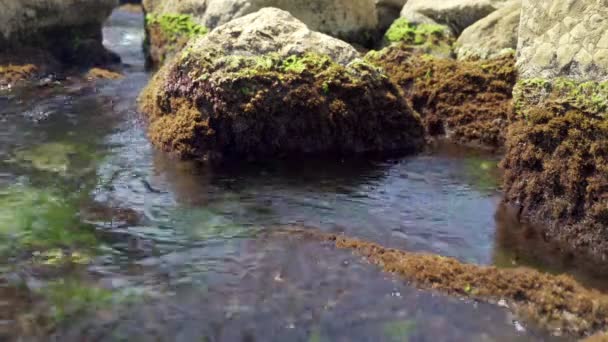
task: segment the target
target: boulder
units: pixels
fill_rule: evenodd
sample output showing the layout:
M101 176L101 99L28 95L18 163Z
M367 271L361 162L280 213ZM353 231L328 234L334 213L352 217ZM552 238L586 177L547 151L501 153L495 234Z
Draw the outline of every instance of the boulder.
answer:
M507 139L507 154L503 162L505 170L504 186L506 202L517 207L523 218L535 223L543 239L559 243L565 251L578 258L590 258L595 262L604 264L608 258L608 114L608 65L603 57L608 50L608 9L606 1L588 0L556 0L549 2L523 0L518 47L518 67L521 79L514 91L516 121L510 127Z
M230 158L251 160L313 154L347 155L376 152L411 152L419 150L424 142L424 132L419 118L399 95L398 89L377 68L359 59L356 50L344 42L309 29L305 25L287 12L276 8L265 8L255 13L239 18L217 28L207 35L191 41L178 56L162 67L140 97L140 110L147 116L149 123L149 137L154 144L183 158L210 159Z
M257 11L265 7L276 7L287 11L307 25L313 30L322 32L355 43L363 45L370 45L375 38L378 22L374 0L314 0L304 1L282 0L168 0L143 0L144 8L150 17L160 19L164 16L174 16L178 15L188 19L193 24L211 30L232 20ZM158 42L151 40L151 48L162 46L163 41ZM181 43L174 50L178 50L185 44Z
M119 61L118 57L105 49L102 44L102 24L117 4L118 0L0 0L0 66L4 65L5 71L16 66L28 66L29 70L36 70L41 72L55 69L60 64L71 66L85 66L102 65ZM0 85L13 83L16 73L8 71L3 73L0 67ZM29 77L37 72L20 73ZM3 77L8 74L11 79Z
M415 24L438 24L447 26L456 37L465 29L503 6L509 0L409 0L402 9L400 16Z
M512 0L507 4L486 17L478 21L464 30L456 42L458 59L479 58L485 59L492 58L507 52L512 53L517 47L518 35L521 10L521 0Z

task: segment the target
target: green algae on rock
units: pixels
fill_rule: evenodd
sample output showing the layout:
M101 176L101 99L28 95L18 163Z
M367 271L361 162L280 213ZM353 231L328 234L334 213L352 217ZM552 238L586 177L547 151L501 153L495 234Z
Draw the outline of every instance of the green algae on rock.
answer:
M380 51L372 51L366 56L366 60L383 68L391 80L399 86L403 95L407 98L413 109L421 115L428 134L434 137L447 136L457 142L465 144L474 144L492 148L499 148L503 146L508 124L512 111L512 91L516 80L515 57L511 54L488 60L480 60L458 61L421 54L414 48L397 44Z
M399 18L392 24L385 34L384 38L387 43L399 43L406 46L414 47L422 52L448 58L452 55L452 47L454 39L445 26L434 24L414 24L403 18Z
M608 256L608 240L606 236L608 224L608 117L605 112L608 107L608 84L599 82L577 82L567 79L544 80L540 79L522 79L515 88L517 120L510 128L507 142L508 153L504 160L506 201L520 207L523 216L538 224L546 239L554 240L578 254L602 261Z
M145 47L150 63L155 64L161 64L166 60L182 49L192 37L206 34L208 32L207 28L195 22L193 18L186 14L174 14L170 13L162 14L151 14L145 16L147 35Z
M208 35L191 42L178 57L161 69L140 97L140 110L149 116L149 136L156 146L185 158L213 159L217 157L248 159L291 156L305 154L324 154L341 155L382 152L411 152L419 150L424 143L423 130L418 117L400 96L398 90L380 70L367 62L355 58L357 52L346 43L309 30L288 13L277 9L267 8L217 28ZM268 30L273 34L259 34Z
M340 235L325 233L310 228L288 227L278 232L284 234L296 234L334 244L337 248L351 250L388 272L398 275L418 287L457 296L495 303L503 301L512 310L521 317L528 320L541 327L558 334L568 334L574 336L585 336L604 329L608 326L608 296L592 289L587 289L567 275L553 275L526 268L499 269L495 267L466 264L454 259L437 255L408 252L384 247L376 244Z

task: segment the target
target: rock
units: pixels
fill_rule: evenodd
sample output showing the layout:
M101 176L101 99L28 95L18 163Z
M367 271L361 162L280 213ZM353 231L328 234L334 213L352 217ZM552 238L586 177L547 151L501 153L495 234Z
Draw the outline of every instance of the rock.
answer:
M567 77L571 79L582 81L593 80L599 81L608 80L608 13L608 7L604 1L591 1L583 0L575 2L567 0L556 0L550 4L536 1L524 0L522 4L522 13L518 52L518 59L519 69L523 78L531 78L540 77L544 78Z
M495 57L504 53L515 51L517 44L520 19L521 9L521 0L512 0L503 7L465 29L457 40L457 55L460 60L474 57L478 57L483 59Z
M602 1L588 0L557 0L547 3L524 0L522 4L522 14L518 47L518 69L522 78L514 91L516 122L511 125L507 140L507 154L503 162L505 170L504 186L506 202L519 207L522 217L537 224L539 235L546 240L556 242L564 250L581 259L590 258L592 262L604 264L608 257L608 145L608 68L593 57L604 50L602 40L608 27L608 9Z
M390 27L390 26L400 15L401 10L405 4L406 4L407 0L375 0L376 4L376 9L378 17L378 21L379 31L383 32Z
M88 80L94 81L95 80L116 80L123 79L124 75L118 72L106 69L100 68L91 68L84 77Z
M459 36L462 31L474 23L500 8L509 0L409 0L403 8L400 16L415 24L438 24L447 26L455 36Z
M118 62L119 58L105 49L102 44L102 24L117 4L117 0L50 0L46 1L32 0L0 0L0 65L11 66L24 66L30 64L35 66L38 73L56 69L58 65L81 66L101 65ZM14 84L14 79L1 77L0 85Z
M187 16L192 23L211 30L232 20L257 11L262 8L271 6L285 10L309 26L311 30L318 31L356 43L369 46L375 37L378 24L378 19L374 0L316 0L304 1L282 0L176 0L143 0L144 7L149 16L160 18L164 16ZM151 49L163 49L162 45L173 42L151 40ZM185 44L181 43L174 50L178 51ZM163 62L159 60L152 56L152 62Z
M446 137L457 143L468 145L475 145L495 149L503 148L508 123L512 110L512 92L517 76L513 54L485 61L458 61L451 59L421 55L419 51L403 45L394 45L379 52L371 52L366 56L367 60L382 67L393 82L399 86L413 109L421 115L428 135L432 137Z
M140 97L140 110L148 116L150 140L157 146L185 158L208 159L222 158L251 159L276 158L307 154L323 154L346 155L369 152L417 151L424 142L422 126L418 117L400 96L396 88L379 70L359 59L355 49L342 41L311 30L287 12L274 8L266 8L216 28L207 35L191 41L181 54L163 66Z

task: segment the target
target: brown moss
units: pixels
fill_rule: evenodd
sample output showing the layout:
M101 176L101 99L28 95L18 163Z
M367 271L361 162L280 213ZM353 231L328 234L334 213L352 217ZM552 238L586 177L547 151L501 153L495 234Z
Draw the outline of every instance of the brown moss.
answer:
M420 288L436 290L448 294L472 298L483 301L496 302L504 299L509 307L522 317L531 320L542 327L557 333L565 333L581 336L605 329L608 324L608 296L582 286L569 276L545 274L529 268L516 268L506 269L462 263L454 259L436 255L407 252L339 235L322 233L311 229L294 228L286 230L289 234L299 234L333 243L337 248L352 250L388 272L397 274Z
M605 96L603 86L595 84L566 85L557 80L554 84L525 81L519 84L520 101L518 121L510 127L508 139L508 153L504 160L506 201L519 206L523 216L542 226L542 233L545 238L558 241L572 250L600 261L605 261L608 253L608 121L602 101Z
M382 51L369 54L367 59L384 68L389 76L400 88L414 109L421 114L427 131L430 136L448 136L459 143L468 144L478 144L495 148L503 146L509 117L512 112L512 92L516 79L515 60L512 55L507 55L491 60L456 61L451 59L444 59L420 54L404 46L393 46Z
M581 340L581 342L608 342L608 333L604 332L603 332Z
M102 79L109 80L118 80L124 78L124 77L125 76L120 73L106 69L98 68L91 68L87 73L85 77L89 80L98 80Z
M149 135L154 144L185 158L212 158L220 156L239 159L253 159L269 157L284 157L306 154L328 154L343 155L371 152L416 151L424 144L422 127L417 116L411 111L392 83L363 64L346 67L338 65L325 58L309 57L280 59L276 56L258 57L240 57L230 56L218 58L210 55L208 60L189 56L186 50L184 57L163 68L140 97L140 108L150 120Z
M24 65L14 65L0 66L0 86L12 85L21 82L34 78L38 71L38 69L35 65L31 64L26 64Z

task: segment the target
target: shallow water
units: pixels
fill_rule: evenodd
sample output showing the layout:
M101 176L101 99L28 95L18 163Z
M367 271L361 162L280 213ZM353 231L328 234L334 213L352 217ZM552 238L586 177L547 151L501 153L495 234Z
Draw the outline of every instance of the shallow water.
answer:
M273 232L294 224L345 234L402 249L437 253L469 262L507 266L526 264L554 271L577 269L574 263L545 263L514 247L513 219L500 208L498 157L441 143L418 156L387 160L309 160L215 167L177 161L151 148L135 108L135 98L148 79L140 47L143 37L141 15L116 11L104 31L106 45L123 56L126 79L88 83L76 80L0 94L0 224L14 221L17 228L26 226L34 232L24 237L7 228L31 249L61 249L81 253L93 251L79 266L41 272L36 266L15 270L10 266L38 258L49 264L58 257L45 253L13 253L3 262L8 285L17 277L43 294L24 302L10 293L8 303L22 309L0 321L0 332L11 338L23 333L14 318L37 308L36 301L49 301L56 321L52 329L32 329L46 340L206 341L536 341L556 339L517 319L498 306L472 302L414 289L355 256L316 242ZM44 288L62 280L74 291L52 296ZM107 295L130 300L96 301Z

